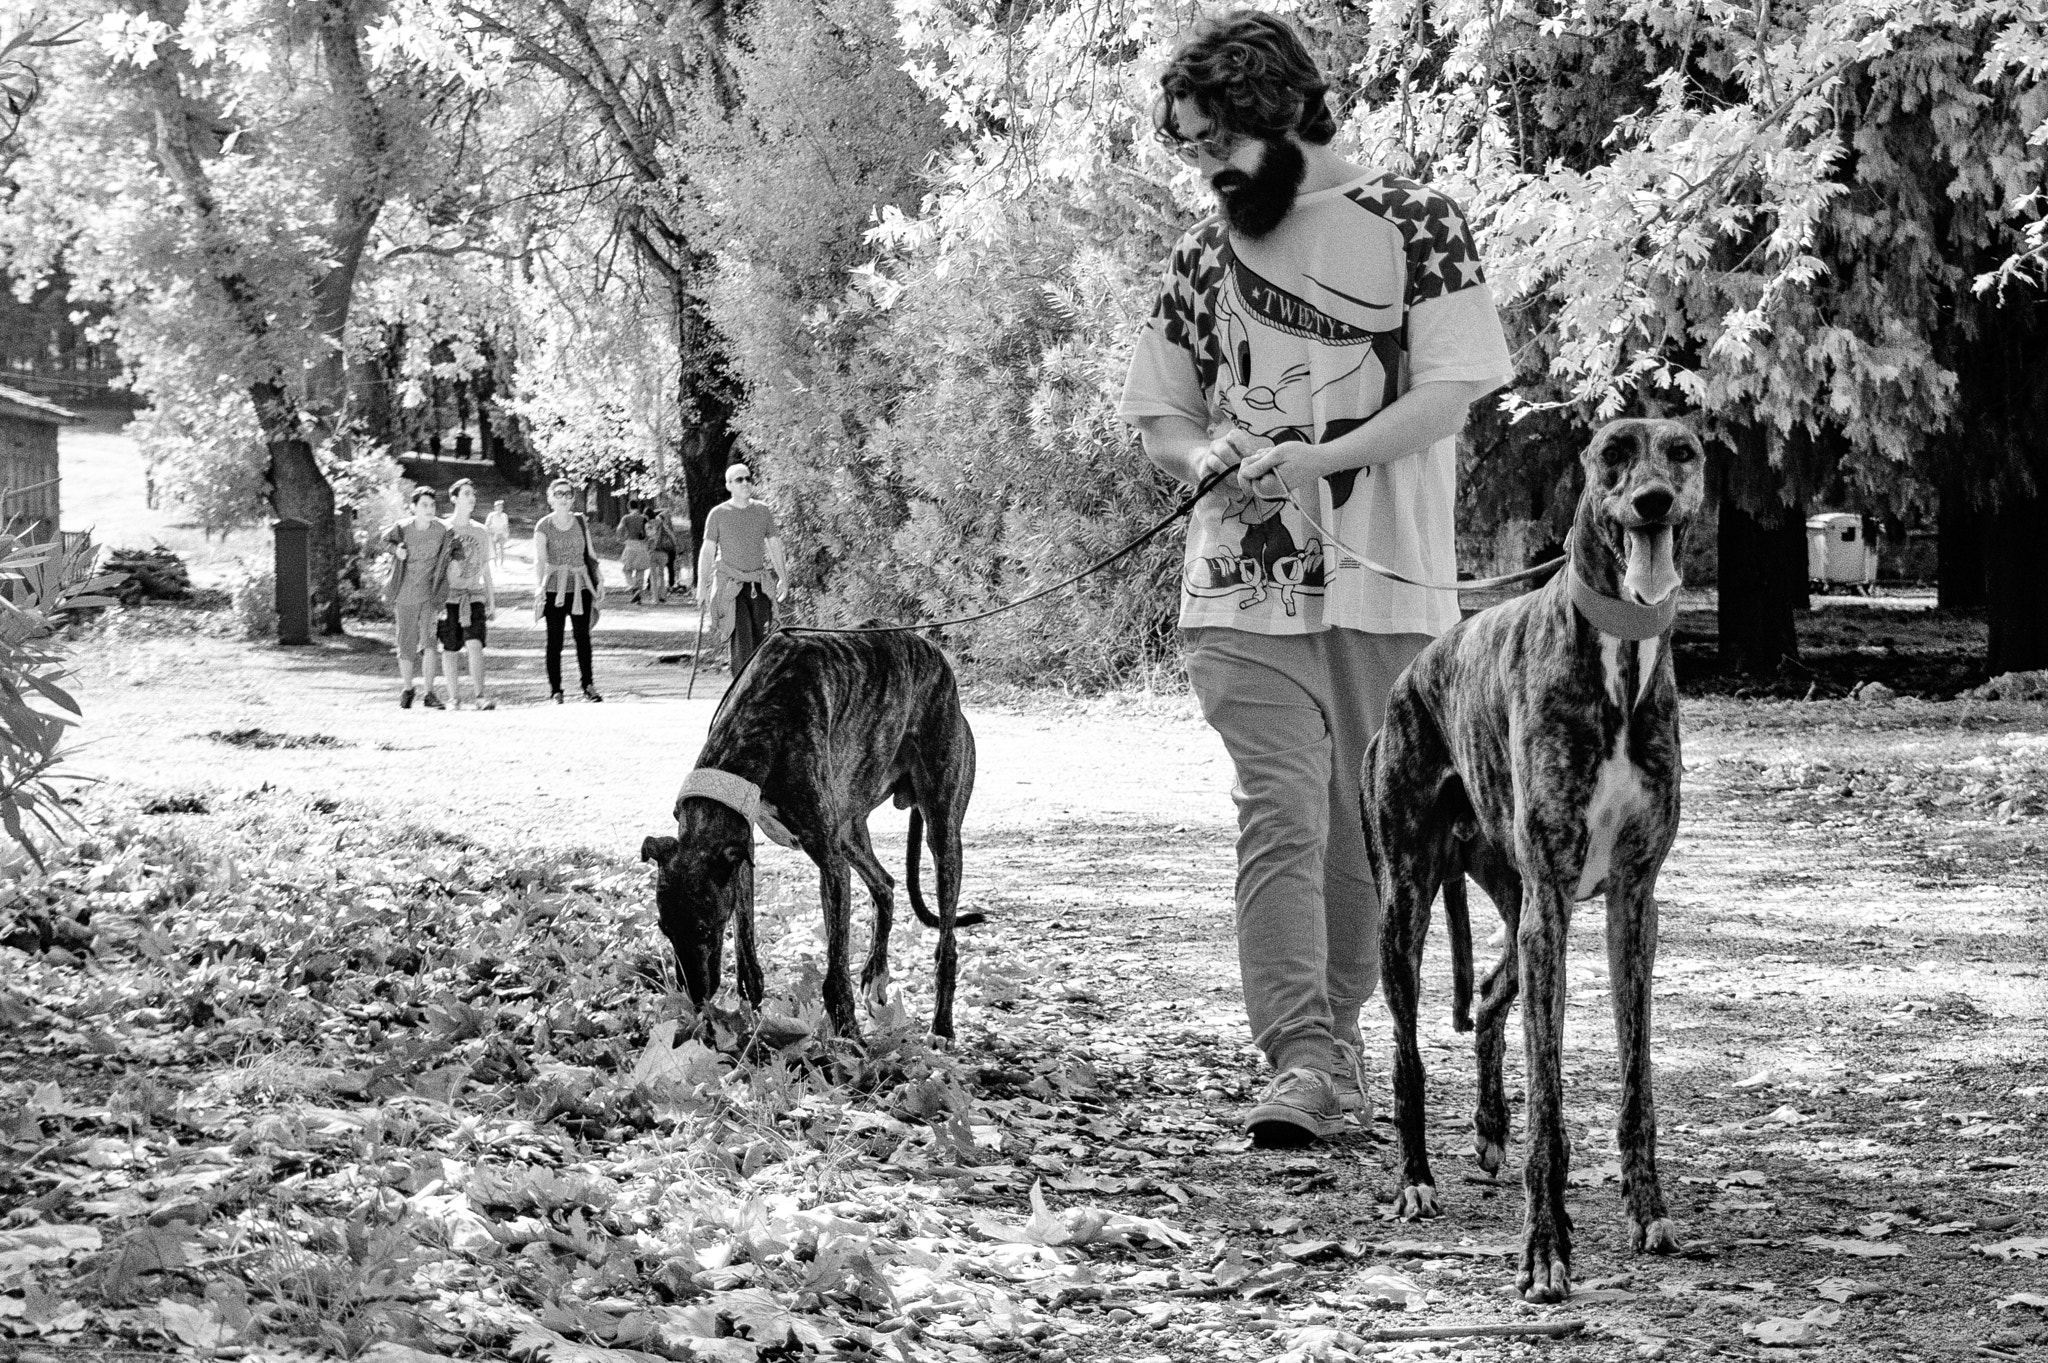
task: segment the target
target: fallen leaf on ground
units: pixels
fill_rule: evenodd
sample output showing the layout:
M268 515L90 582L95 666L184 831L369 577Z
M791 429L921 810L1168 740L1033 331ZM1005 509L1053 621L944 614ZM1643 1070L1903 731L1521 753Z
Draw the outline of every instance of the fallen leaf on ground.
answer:
M1826 1332L1841 1321L1843 1313L1836 1307L1817 1307L1798 1318L1770 1317L1743 1326L1743 1334L1761 1344L1799 1346L1816 1345L1824 1341Z
M1375 1251L1388 1257L1420 1257L1503 1258L1519 1255L1520 1247L1516 1245L1466 1245L1452 1246L1412 1240L1395 1240L1372 1246Z
M1817 1251L1838 1253L1865 1258L1903 1257L1908 1251L1901 1245L1877 1242L1815 1236L1807 1236L1800 1243Z
M2048 1254L2048 1237L2018 1237L1988 1245L1971 1245L1974 1251L1988 1256L2006 1260L2017 1258L2038 1259Z
M1341 1295L1352 1295L1394 1306L1406 1307L1421 1304L1426 1290L1412 1279L1385 1269L1375 1269L1345 1284Z
M2001 1309L2019 1307L2048 1310L2048 1295L2029 1292L2018 1292L2001 1299L1997 1304Z
M1879 1284L1840 1277L1829 1277L1812 1284L1816 1295L1828 1300L1845 1303L1856 1299L1880 1297L1890 1295L1891 1289Z

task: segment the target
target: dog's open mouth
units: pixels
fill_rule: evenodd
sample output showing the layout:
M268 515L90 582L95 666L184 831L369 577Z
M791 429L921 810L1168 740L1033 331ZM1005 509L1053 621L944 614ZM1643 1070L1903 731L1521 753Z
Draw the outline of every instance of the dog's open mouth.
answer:
M1666 523L1626 528L1626 561L1622 584L1626 593L1641 604L1654 605L1661 603L1682 584L1674 560L1674 529Z

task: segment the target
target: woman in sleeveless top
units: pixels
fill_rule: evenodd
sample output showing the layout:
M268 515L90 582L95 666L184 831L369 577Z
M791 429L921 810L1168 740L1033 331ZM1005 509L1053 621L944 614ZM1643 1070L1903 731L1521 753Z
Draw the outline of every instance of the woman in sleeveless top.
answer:
M601 593L591 571L596 559L584 519L573 512L574 486L566 480L555 480L547 490L552 512L536 524L533 547L538 579L538 609L546 627L545 663L552 699L558 704L564 702L560 664L566 625L572 628L582 694L592 703L603 700L592 684L591 618Z

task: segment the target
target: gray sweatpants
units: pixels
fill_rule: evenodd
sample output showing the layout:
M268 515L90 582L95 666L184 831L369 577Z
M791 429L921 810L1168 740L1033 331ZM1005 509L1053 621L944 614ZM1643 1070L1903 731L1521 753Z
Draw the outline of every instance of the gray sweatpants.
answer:
M1383 722L1393 682L1430 638L1333 629L1315 635L1267 636L1226 628L1198 628L1184 631L1186 669L1209 724L1220 734L1235 766L1234 798L1238 811L1237 935L1244 995L1254 1040L1277 1072L1305 1064L1330 1070L1333 1039L1356 1040L1358 1011L1378 985L1381 906L1369 867L1360 815L1360 768L1365 748Z

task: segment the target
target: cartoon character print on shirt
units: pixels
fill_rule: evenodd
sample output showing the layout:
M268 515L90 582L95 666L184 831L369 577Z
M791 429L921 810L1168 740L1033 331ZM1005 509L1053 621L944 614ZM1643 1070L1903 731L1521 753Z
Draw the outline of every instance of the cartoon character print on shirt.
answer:
M1320 538L1310 533L1305 544L1297 544L1282 514L1289 503L1255 498L1233 483L1225 482L1230 496L1222 516L1225 527L1240 526L1235 553L1214 554L1189 563L1183 571L1184 590L1198 597L1238 597L1239 610L1260 606L1276 590L1284 612L1291 618L1298 613L1298 593L1321 594L1324 589L1324 547Z

